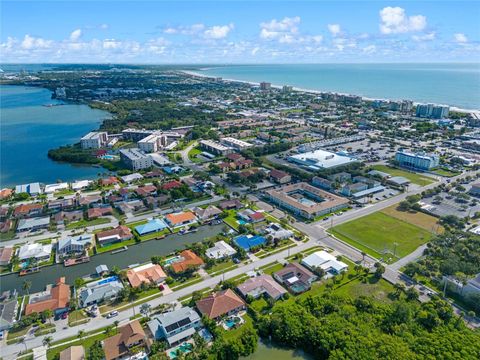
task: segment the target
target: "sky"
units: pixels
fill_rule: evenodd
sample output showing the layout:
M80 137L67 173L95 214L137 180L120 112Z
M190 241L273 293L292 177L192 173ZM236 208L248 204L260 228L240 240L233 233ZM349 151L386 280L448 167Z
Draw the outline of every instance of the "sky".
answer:
M15 1L1 0L0 63L117 63L172 64L287 63L378 62L480 62L480 1L320 1L121 1Z

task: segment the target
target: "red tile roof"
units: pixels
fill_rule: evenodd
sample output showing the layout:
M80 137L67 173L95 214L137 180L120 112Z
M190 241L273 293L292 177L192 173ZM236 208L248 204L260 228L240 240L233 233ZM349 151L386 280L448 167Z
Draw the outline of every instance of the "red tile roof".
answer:
M176 180L172 180L172 181L166 183L162 185L162 189L167 190L173 189L174 188L178 188L182 186L182 183L180 181Z
M230 289L218 292L196 302L196 305L199 311L211 319L215 319L232 311L240 309L245 307L245 302L237 295Z
M14 213L15 216L20 215L24 215L28 214L32 211L35 210L39 210L43 209L43 204L35 203L31 203L33 204L24 204L20 205L15 208Z
M46 310L53 310L67 307L70 299L70 286L65 283L65 278L63 277L58 279L57 283L50 291L50 297L47 299L26 305L25 312L26 316L32 313L39 313Z
M185 250L180 253L180 256L185 260L181 261L172 263L171 267L174 272L177 273L181 273L193 267L195 267L200 266L204 264L203 260L191 250Z
M111 207L104 207L100 208L89 208L87 212L87 215L89 219L96 218L106 215L112 214L113 210Z

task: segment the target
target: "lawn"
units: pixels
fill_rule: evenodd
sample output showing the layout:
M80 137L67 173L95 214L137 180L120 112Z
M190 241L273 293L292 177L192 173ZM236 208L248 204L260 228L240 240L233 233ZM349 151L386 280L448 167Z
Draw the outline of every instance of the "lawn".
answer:
M236 267L236 264L230 259L227 261L221 262L216 264L210 268L206 270L208 274L211 274L219 272L223 272L228 269L231 270L230 268Z
M260 268L264 273L270 275L284 268L283 264L276 262L269 264Z
M80 310L76 310L69 312L68 317L68 324L69 326L73 326L77 323L81 323L86 322L89 318L82 309L78 309Z
M393 205L380 211L390 216L403 221L417 226L423 229L431 232L442 233L444 232L444 228L438 224L438 220L433 216L421 212L417 212L401 211L397 210L398 205Z
M106 218L96 218L98 219L88 220L82 220L70 223L66 225L66 229L74 229L103 224L111 222L110 221L110 219Z
M162 238L171 233L169 229L167 228L166 228L161 231L156 232L140 236L136 230L134 232L141 242L142 241L146 241L158 238Z
M362 296L372 297L379 301L385 302L389 302L390 300L388 296L391 293L395 291L393 285L383 279L378 280L371 276L367 279L367 283L363 283L360 279L356 279L350 282L344 284L340 286L334 290L335 294L341 295L348 296L352 298L356 298Z
M237 214L235 210L227 210L228 214L229 215L222 220L229 226L237 231L238 231L239 225L237 217Z
M392 167L384 165L374 165L372 168L376 170L384 172L389 174L392 176L400 176L404 177L408 179L413 183L423 186L425 186L436 181L433 178L423 175Z
M452 177L456 176L460 174L460 172L456 172L445 169L440 169L442 168L433 171L434 173L444 177Z
M196 147L194 147L188 152L188 156L191 161L196 162L201 162L201 160L196 156L202 153L202 150Z
M376 258L382 258L387 252L393 255L396 246L396 257L400 258L412 252L419 246L429 241L433 235L429 232L417 226L398 219L381 212L377 212L361 218L336 226L331 229L332 234L344 241L352 245ZM388 258L383 260L388 262Z
M252 309L260 313L265 309L269 307L269 305L263 296L251 302L249 305Z
M136 239L134 238L131 239L126 241L114 243L109 245L103 246L96 245L96 252L97 254L106 252L118 249L123 247L124 246L130 246L135 244L136 243Z

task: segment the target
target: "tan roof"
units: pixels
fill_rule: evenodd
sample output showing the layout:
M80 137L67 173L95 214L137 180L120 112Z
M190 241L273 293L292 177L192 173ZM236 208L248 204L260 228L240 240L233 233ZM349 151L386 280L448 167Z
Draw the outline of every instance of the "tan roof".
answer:
M183 261L175 262L171 264L172 270L176 273L180 273L185 271L193 267L200 266L204 264L203 260L191 250L185 250L180 253L180 255L183 259Z
M124 225L120 225L115 228L110 230L103 231L96 234L98 239L106 238L117 235L121 238L123 239L132 236L131 229Z
M139 321L136 320L120 328L118 334L115 335L104 340L103 346L106 360L112 360L122 356L128 352L129 347L137 343L146 341L146 336L144 331Z
M137 287L144 283L156 283L163 280L167 277L164 271L160 265L150 264L150 266L146 265L131 269L127 270L127 277L132 287Z
M16 207L14 211L14 215L24 214L28 214L30 211L34 210L38 210L43 208L43 204L35 203L31 203L33 204L23 204Z
M239 309L245 306L245 302L237 295L230 289L218 292L196 302L196 306L201 313L212 319L214 319L226 314L237 309Z
M172 225L179 224L189 221L195 220L195 216L192 212L188 211L184 212L172 214L168 214L167 213L166 218Z
M13 247L3 247L5 248L0 248L0 262L2 263L9 262L12 256L13 252Z
M65 278L63 277L58 279L57 283L50 291L50 297L42 301L34 302L36 303L27 304L25 310L25 314L28 315L32 313L39 313L46 310L53 310L67 307L70 299L70 286L65 283Z
M72 346L60 352L59 359L60 360L84 360L85 358L85 352L83 346Z

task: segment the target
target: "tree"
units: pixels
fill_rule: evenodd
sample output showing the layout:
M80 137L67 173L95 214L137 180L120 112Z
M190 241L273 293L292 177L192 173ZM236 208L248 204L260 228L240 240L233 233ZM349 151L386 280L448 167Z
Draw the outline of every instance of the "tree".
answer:
M83 339L85 335L85 331L83 330L79 330L77 334L77 336L80 340L84 340Z
M384 274L385 270L385 268L382 264L377 262L376 264L375 262L375 267L376 269L374 273L374 277L377 279L381 279L383 274Z
M140 312L143 316L148 317L148 316L151 311L151 305L147 303L145 303L140 306Z
M29 291L32 285L31 281L27 280L25 280L22 285L22 289L27 292L27 295L29 295Z
M49 347L50 347L51 343L52 343L53 339L51 336L47 336L43 338L42 343L44 346Z
M406 291L406 294L407 300L412 301L418 301L419 297L419 294L417 290L412 286L413 287L409 287Z

